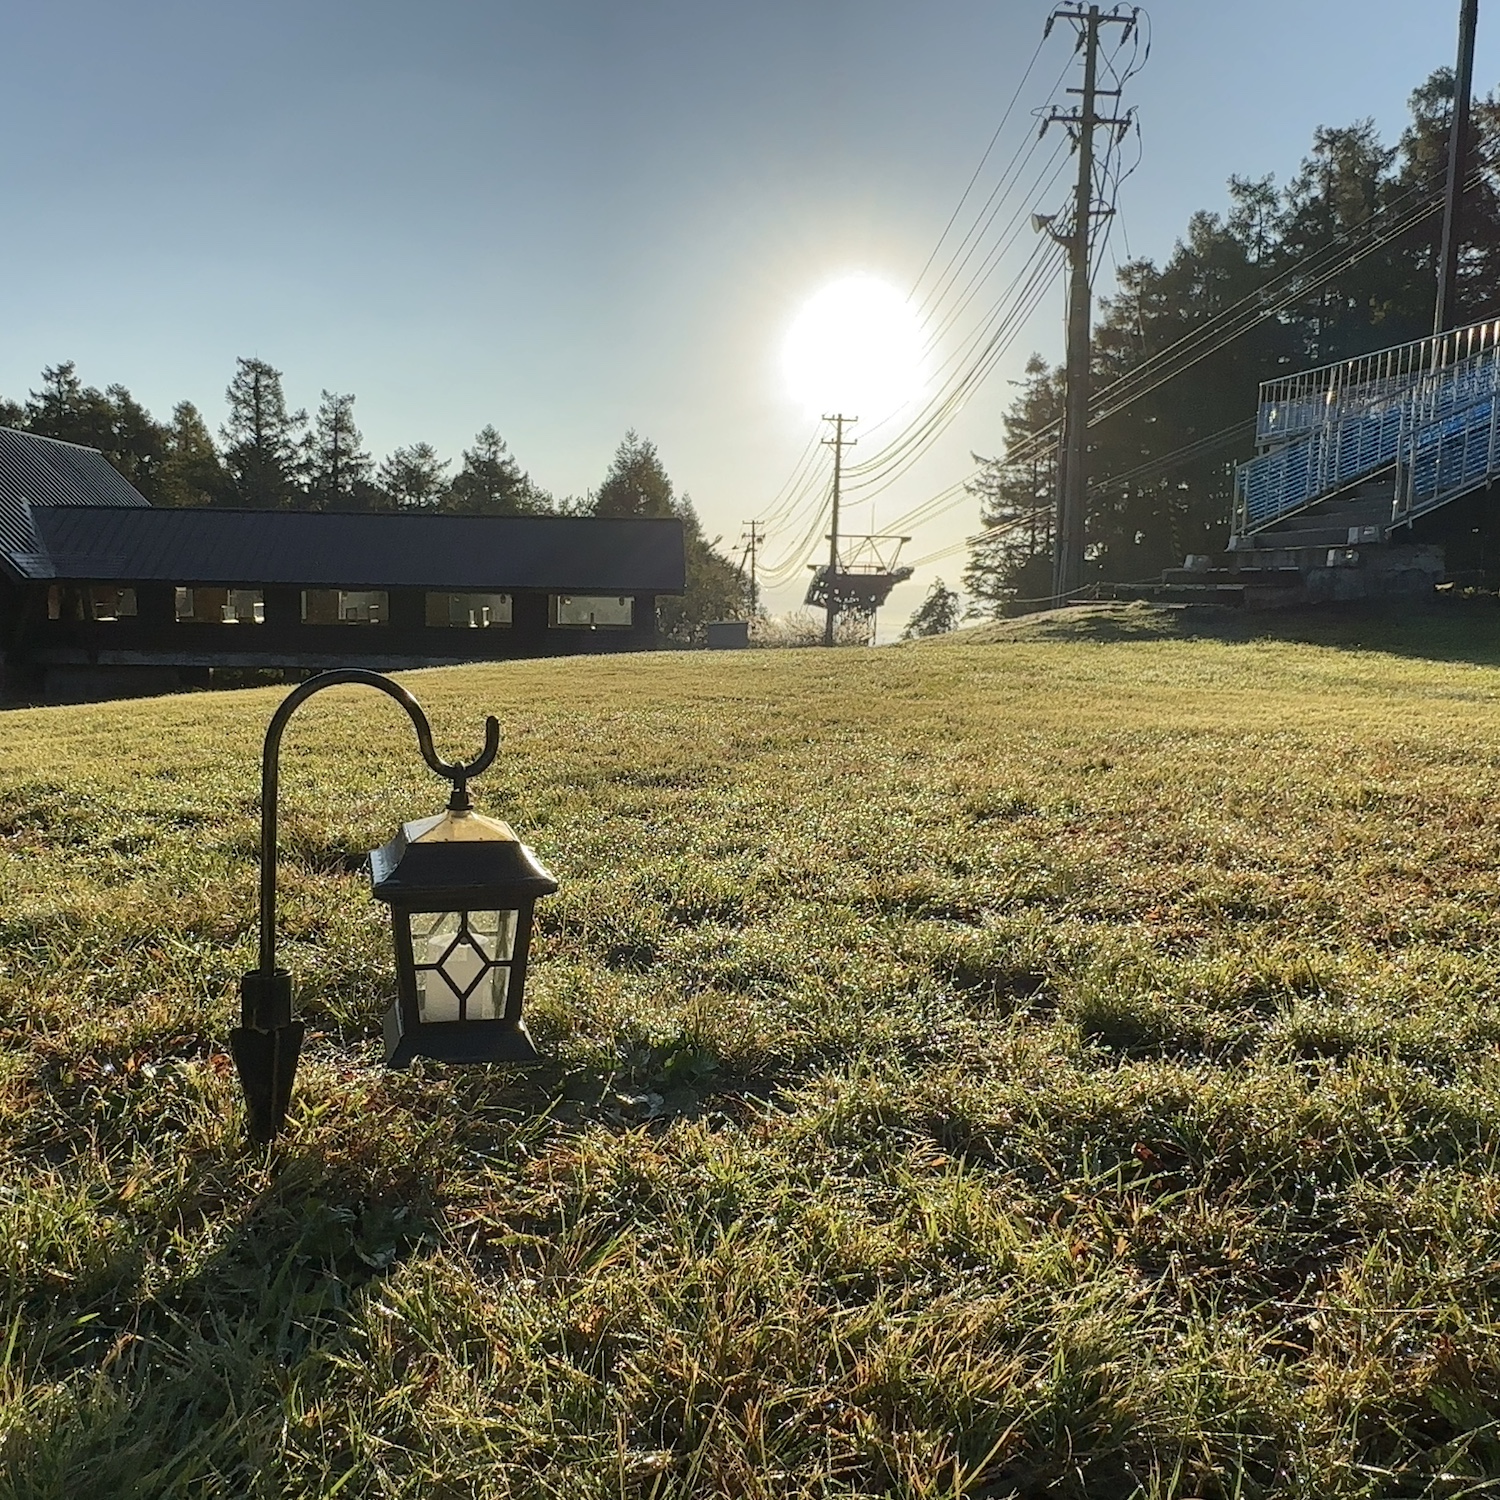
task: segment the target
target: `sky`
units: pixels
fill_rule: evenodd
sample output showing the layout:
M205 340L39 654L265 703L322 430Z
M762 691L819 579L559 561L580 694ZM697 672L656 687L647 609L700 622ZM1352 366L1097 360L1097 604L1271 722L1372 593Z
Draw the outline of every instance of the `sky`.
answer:
M821 426L789 389L781 352L797 312L828 283L859 274L910 295L935 248L940 271L981 203L1038 129L1034 114L1079 82L1066 23L1037 51L1050 5L1027 0L527 0L235 0L56 0L11 11L0 59L0 202L0 395L21 400L47 365L72 359L88 384L123 383L160 418L189 398L217 428L236 356L259 356L282 370L291 404L314 408L323 389L356 395L355 417L374 456L423 440L453 460L491 422L535 481L560 497L596 488L628 428L653 441L673 481L728 551L752 518L766 518L771 609L798 605L815 549L829 454L800 467ZM1140 120L1141 163L1125 183L1097 291L1107 295L1115 259L1168 256L1194 210L1223 208L1228 176L1292 176L1316 128L1369 117L1394 142L1412 89L1456 54L1458 0L1156 0L1147 9L1151 51L1123 95ZM885 486L851 484L844 520L852 531L880 531L973 473L972 454L998 451L1001 416L1031 351L1061 360L1064 292L1060 269L1041 285L1000 361L914 465ZM1029 212L1066 206L1070 166L1045 194L1024 174L1005 194L996 228L1018 214L1015 244L965 309L952 288L928 322L939 367L1005 297L1032 246ZM938 575L956 585L964 557L950 550L977 527L977 503L961 495L913 528L904 558L920 564L882 616L892 635ZM1500 83L1500 19L1480 11L1475 81L1479 93ZM905 425L899 417L863 434L849 462L870 461ZM995 148L947 241L942 233L1001 122ZM1028 161L1040 169L1061 137L1055 130Z

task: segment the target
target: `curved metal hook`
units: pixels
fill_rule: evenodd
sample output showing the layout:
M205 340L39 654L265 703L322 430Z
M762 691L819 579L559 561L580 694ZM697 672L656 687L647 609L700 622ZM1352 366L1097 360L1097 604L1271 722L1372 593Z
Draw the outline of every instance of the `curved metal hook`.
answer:
M448 809L463 812L470 807L466 782L491 766L498 752L501 732L494 715L485 717L485 747L472 762L445 762L436 755L430 723L415 697L387 676L366 669L348 668L321 673L300 685L285 698L273 716L266 733L262 761L260 907L259 955L261 972L269 976L275 972L275 934L277 819L280 744L287 723L300 704L324 689L344 684L359 684L374 688L394 699L406 711L415 729L420 751L429 768L454 784Z
M485 722L485 744L479 755L470 762L443 762L435 753L430 727L415 700L409 700L407 706L417 730L419 746L426 762L432 770L454 783L454 800L450 802L450 810L466 810L468 806L466 787L467 781L480 774L492 764L498 752L500 741L500 731L498 721L494 715L487 716Z

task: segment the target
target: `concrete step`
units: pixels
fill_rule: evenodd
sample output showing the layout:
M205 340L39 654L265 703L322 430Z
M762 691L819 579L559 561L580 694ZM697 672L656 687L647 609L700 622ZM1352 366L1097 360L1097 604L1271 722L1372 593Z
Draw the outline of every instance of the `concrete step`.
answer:
M1163 584L1192 586L1230 583L1274 587L1300 587L1305 574L1301 568L1294 566L1247 567L1241 564L1236 554L1224 554L1222 558L1231 560L1218 560L1215 566L1205 569L1174 568L1164 570L1162 580Z
M1332 521L1336 517L1341 523L1347 519L1348 524L1355 524L1356 519L1368 518L1370 524L1382 521L1389 523L1392 511L1392 496L1386 495L1371 498L1328 501L1299 514L1295 519L1303 520L1315 517Z
M1247 548L1221 554L1222 565L1240 569L1294 569L1300 572L1327 566L1327 558L1330 548L1326 545L1299 547L1267 547ZM1332 550L1347 551L1347 542Z
M1224 605L1239 607L1245 603L1246 586L1242 584L1218 583L1195 585L1162 584L1099 585L1100 597L1122 600L1142 600L1171 603L1197 603Z
M1357 542L1350 542L1350 525L1312 525L1283 529L1279 527L1256 533L1253 539L1255 544L1254 550L1284 550L1290 548L1319 547L1326 548L1356 545L1378 545L1383 537L1361 536ZM1367 528L1361 527L1363 533Z

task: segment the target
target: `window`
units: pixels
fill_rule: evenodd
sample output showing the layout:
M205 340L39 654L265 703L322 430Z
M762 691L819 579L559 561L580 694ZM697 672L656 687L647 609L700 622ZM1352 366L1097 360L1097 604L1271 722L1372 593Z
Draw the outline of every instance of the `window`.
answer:
M178 622L221 624L264 624L265 609L262 591L257 589L232 589L196 587L177 587L175 591L175 615Z
M49 585L47 596L47 617L51 620L90 620L108 622L137 617L137 604L135 588L110 585L95 585L71 586Z
M512 621L512 602L510 594L446 593L427 593L426 598L426 623L428 627L449 628L486 628L511 625Z
M86 617L98 621L115 621L122 618L135 617L137 613L136 597L134 588L106 585L92 585L86 590L87 604Z
M553 595L552 600L552 624L561 627L629 627L632 623L633 598L627 596L583 596Z
M304 624L340 624L373 625L389 623L388 594L384 591L356 591L325 589L303 590L301 598L301 617Z

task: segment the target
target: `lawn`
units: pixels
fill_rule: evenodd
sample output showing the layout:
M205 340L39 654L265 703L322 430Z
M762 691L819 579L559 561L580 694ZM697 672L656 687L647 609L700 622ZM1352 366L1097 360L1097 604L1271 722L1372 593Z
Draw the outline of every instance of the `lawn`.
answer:
M353 858L443 802L395 705L364 689L327 692L294 719L283 760L282 946L310 1029L288 1132L273 1152L249 1147L227 1048L240 972L253 966L259 741L281 689L0 715L0 1497L785 1497L1462 1497L1500 1490L1500 615L1461 608L1401 627L1341 622L1314 640L1185 638L1138 609L1066 629L1015 627L901 648L536 661L405 675L450 757L476 753L486 711L505 728L501 760L473 787L479 810L509 819L563 882L541 907L527 1013L548 1064L532 1071L380 1067L379 1018L393 986L388 923Z

